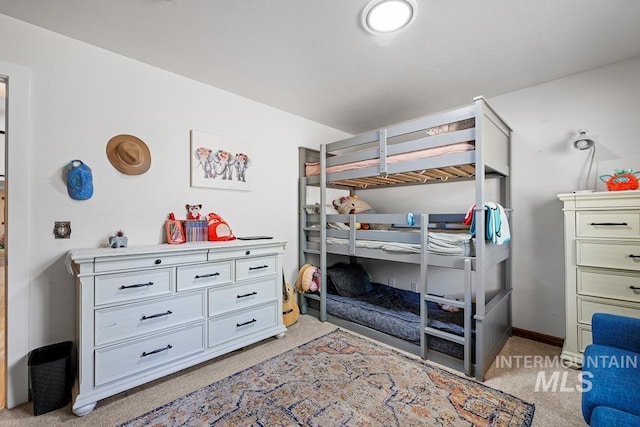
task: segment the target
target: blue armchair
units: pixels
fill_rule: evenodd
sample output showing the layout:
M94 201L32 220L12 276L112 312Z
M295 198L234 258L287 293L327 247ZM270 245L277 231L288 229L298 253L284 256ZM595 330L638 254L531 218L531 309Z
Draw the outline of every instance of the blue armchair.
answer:
M586 347L583 359L583 377L582 412L585 420L591 427L604 426L610 427L623 426L640 426L640 406L637 399L640 394L640 319L601 313L595 313L592 318L592 328L593 344Z

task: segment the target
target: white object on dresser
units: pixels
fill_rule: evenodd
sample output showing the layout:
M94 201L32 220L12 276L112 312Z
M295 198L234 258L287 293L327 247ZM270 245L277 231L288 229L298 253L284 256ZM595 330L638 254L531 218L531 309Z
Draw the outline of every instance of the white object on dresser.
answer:
M566 318L566 337L561 355L562 359L578 365L582 364L584 348L592 342L591 331L591 316L596 312L616 314L640 318L640 191L612 191L603 192L558 194L558 198L564 202Z
M74 390L73 412L80 416L90 413L99 400L270 337L283 337L286 330L282 315L282 264L285 242L276 240L226 242L197 242L178 245L156 245L113 249L109 248L72 250L67 255L67 268L77 279L77 324L78 372Z

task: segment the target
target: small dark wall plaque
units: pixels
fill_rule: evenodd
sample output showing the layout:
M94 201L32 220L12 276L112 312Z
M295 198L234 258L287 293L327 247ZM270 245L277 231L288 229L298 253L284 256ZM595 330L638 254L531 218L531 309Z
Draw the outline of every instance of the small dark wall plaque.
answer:
M56 239L66 239L70 238L71 232L70 221L55 221L54 228L53 232Z

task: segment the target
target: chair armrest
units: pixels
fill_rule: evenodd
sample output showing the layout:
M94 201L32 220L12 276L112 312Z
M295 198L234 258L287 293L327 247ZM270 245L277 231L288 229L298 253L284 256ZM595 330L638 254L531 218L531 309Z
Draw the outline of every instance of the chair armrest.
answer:
M594 344L612 347L634 352L640 352L640 319L630 317L601 313L595 313L592 317L592 335Z

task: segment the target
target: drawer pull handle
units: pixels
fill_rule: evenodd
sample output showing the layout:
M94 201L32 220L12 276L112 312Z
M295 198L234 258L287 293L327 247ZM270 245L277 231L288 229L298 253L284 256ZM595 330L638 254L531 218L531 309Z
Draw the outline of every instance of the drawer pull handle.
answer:
M161 264L162 260L160 259L156 259L154 263L157 265Z
M141 320L144 320L156 318L164 316L167 316L173 313L171 312L173 311L167 310L167 312L163 313L159 313L148 316L144 315L142 316Z
M237 327L241 327L244 326L257 322L256 318L251 320L243 323L237 323Z
M268 268L268 265L264 265L260 266L254 267L249 267L250 272L252 270L256 270L261 269Z
M240 298L250 297L251 296L257 295L257 292L253 291L255 292L247 293L249 294L237 295L238 300Z
M633 259L637 258L640 258L640 255L629 254L630 259L631 258L635 258Z
M196 279L212 277L218 276L221 274L218 272L209 274L201 275L196 275L195 278Z
M172 345L167 345L166 347L158 349L148 352L143 352L140 357L144 357L166 351L173 348Z
M623 222L609 222L595 223L593 222L588 225L595 226L627 226L628 224L629 223Z
M130 285L123 285L118 289L122 290L126 289L143 287L147 286L151 286L155 283L151 282L147 282L149 283L145 283Z
M634 291L640 291L640 287L637 287L632 285L628 287L630 288L628 289L630 289Z

